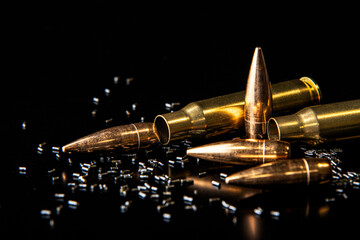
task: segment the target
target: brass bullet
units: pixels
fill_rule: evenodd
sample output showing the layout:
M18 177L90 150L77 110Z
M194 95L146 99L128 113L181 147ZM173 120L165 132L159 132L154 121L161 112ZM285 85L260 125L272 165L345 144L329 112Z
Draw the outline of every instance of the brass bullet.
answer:
M268 138L274 140L304 141L311 144L315 144L330 140L338 140L350 138L360 137L360 99L348 101L314 106L305 108L294 114L290 115L270 118L268 125Z
M332 170L331 165L328 159L314 158L300 158L302 159L280 160L275 162L267 163L257 166L232 174L225 179L225 182L229 184L237 184L249 186L261 186L284 185L294 184L307 185L315 183L325 183L330 181L332 174Z
M276 160L289 158L290 154L290 145L288 142L280 141L276 141L261 139L235 139L237 140L221 141L223 142L212 143L192 148L187 150L187 155L192 157L196 157L201 159L229 164L246 165L253 165L276 161Z
M126 125L117 126L105 129L91 134L74 141L62 147L62 152L82 152L105 151L112 150L116 149L122 151L129 151L136 150L149 147L154 144L158 142L158 140L153 130L153 123L146 122L137 123Z
M167 145L170 141L188 138L206 138L236 131L243 129L244 123L244 115L245 91L225 95L203 100L190 103L181 109L177 111L156 116L154 123L156 132L161 143ZM307 77L302 78L278 83L272 85L272 92L273 112L280 113L295 111L310 105L319 104L321 99L321 93L318 85L311 79Z
M247 138L256 139L263 139L266 134L266 125L268 120L272 114L272 96L271 87L262 50L260 47L257 47L254 52L252 61L248 77L246 89L244 111L244 119L245 133Z

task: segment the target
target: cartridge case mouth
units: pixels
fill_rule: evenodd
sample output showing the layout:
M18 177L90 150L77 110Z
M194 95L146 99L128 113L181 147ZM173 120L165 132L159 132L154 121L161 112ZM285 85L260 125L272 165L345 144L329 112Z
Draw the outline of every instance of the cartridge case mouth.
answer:
M278 122L274 118L270 118L267 125L267 129L268 139L271 140L280 140L281 138L281 134Z
M161 144L166 145L170 142L170 138L171 136L170 132L170 128L168 124L166 119L161 115L157 115L154 121L154 130L157 137Z

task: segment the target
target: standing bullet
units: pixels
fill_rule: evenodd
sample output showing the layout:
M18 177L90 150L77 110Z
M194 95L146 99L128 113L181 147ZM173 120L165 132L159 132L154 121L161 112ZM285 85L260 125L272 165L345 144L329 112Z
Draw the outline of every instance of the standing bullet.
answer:
M290 145L288 142L280 141L276 141L261 139L235 139L237 140L221 141L223 142L212 143L192 148L187 150L187 155L189 156L196 157L201 159L229 164L246 165L255 165L270 162L276 161L280 159L284 159L289 158L290 154Z
M281 160L275 162L267 163L257 166L232 174L225 179L225 182L229 184L239 184L249 186L260 186L283 185L296 184L305 185L309 185L313 183L325 183L330 181L332 174L332 170L331 165L328 159L314 158L301 158L303 159Z
M262 50L260 47L257 47L254 52L252 61L248 77L246 89L244 111L244 121L246 137L252 139L263 139L266 134L266 125L268 120L272 114L272 94L271 87Z
M130 151L148 147L159 142L153 130L153 123L142 122L127 125L123 125L109 128L93 133L87 136L81 138L62 147L62 152L83 152L104 151L111 150Z
M330 140L338 140L342 139L360 137L360 99L348 101L314 106L305 108L294 114L290 115L271 118L268 124L268 138L274 140L304 141L311 144L315 144Z

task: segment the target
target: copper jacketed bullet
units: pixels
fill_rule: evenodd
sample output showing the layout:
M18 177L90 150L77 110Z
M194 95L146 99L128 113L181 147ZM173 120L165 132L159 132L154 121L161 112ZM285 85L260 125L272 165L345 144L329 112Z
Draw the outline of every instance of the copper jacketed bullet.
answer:
M229 184L239 184L249 186L260 186L283 185L295 184L304 185L309 185L315 183L324 183L329 182L332 176L332 170L331 165L328 159L314 158L304 158L300 159L280 160L275 162L267 163L257 166L232 174L225 179L225 182Z
M167 145L170 141L188 138L207 138L227 133L243 130L244 124L244 115L245 91L225 95L190 103L178 111L159 115L155 119L155 130L161 143ZM272 85L273 112L277 114L287 112L293 112L310 105L319 104L321 99L321 93L318 85L311 79L307 77L294 80L277 83Z
M269 79L263 54L261 48L257 47L255 50L252 61L248 77L246 89L244 111L244 119L245 133L247 138L256 139L262 139L266 134L266 125L268 120L272 114L272 96L271 87Z
M153 130L153 123L143 122L145 123L137 123L126 125L117 126L105 129L91 134L87 136L81 138L62 147L63 152L86 152L114 150L127 151L137 150L141 148L146 148L158 142L158 140Z
M289 158L290 154L290 145L288 142L280 141L274 141L262 139L235 139L237 140L221 141L223 142L212 143L192 148L187 150L187 155L189 156L196 157L201 159L229 164L248 165L255 165L270 162L276 161L276 160Z
M338 140L350 138L360 137L360 99L348 101L307 107L296 113L291 115L276 117L270 119L268 125L268 138L275 140L304 141L310 143L315 144L330 140Z

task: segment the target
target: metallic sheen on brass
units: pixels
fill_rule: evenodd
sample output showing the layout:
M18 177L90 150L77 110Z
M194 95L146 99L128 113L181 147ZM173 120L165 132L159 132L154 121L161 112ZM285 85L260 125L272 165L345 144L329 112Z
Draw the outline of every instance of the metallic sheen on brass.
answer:
M192 157L196 157L201 159L229 164L246 165L253 165L276 161L276 160L289 158L290 154L290 145L288 142L280 141L276 141L261 139L235 139L237 140L221 141L223 142L212 143L192 148L187 150L187 155Z
M266 125L268 121L272 114L272 96L271 87L269 79L263 54L261 48L257 47L255 50L252 61L248 77L246 89L244 111L244 119L245 133L247 138L256 139L263 139L266 134Z
M111 150L130 151L148 147L158 142L158 140L153 130L153 123L143 122L145 123L136 123L127 125L123 125L109 128L93 133L87 136L81 138L62 147L63 152L85 152L102 151Z
M338 140L356 137L360 137L360 99L356 100L320 105L305 108L294 114L285 116L270 118L268 125L268 138L274 140L285 140L294 141L299 140L314 144L320 143L329 140Z
M243 128L244 124L244 115L245 91L234 93L203 100L190 103L183 108L177 111L156 116L154 124L156 133L161 143L167 145L170 141L188 138L206 138L236 131ZM280 113L297 110L305 107L311 105L319 104L321 99L321 93L317 84L311 79L307 77L303 77L299 79L272 84L273 112Z
M267 163L257 166L232 174L225 179L225 183L238 184L249 186L259 186L282 185L296 184L305 185L309 185L313 183L325 183L330 181L332 174L332 170L331 165L328 159L314 158L301 158L303 159L280 160L275 162Z

